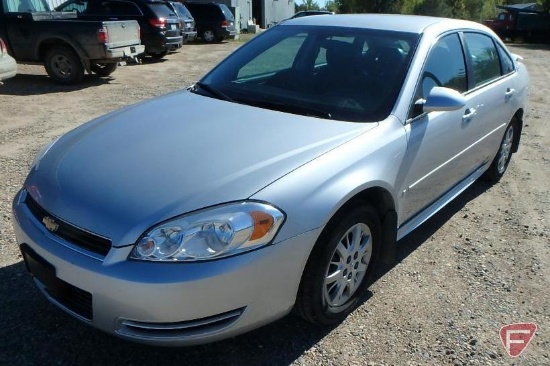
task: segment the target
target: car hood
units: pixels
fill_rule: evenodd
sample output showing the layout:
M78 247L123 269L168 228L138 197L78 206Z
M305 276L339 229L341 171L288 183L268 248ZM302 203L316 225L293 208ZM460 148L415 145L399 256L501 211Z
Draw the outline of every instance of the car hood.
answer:
M32 168L25 185L37 202L51 214L81 228L111 238L114 246L132 244L148 228L164 220L198 209L226 202L246 199L285 174L377 125L340 122L295 115L236 104L181 91L114 112L79 127L60 138Z

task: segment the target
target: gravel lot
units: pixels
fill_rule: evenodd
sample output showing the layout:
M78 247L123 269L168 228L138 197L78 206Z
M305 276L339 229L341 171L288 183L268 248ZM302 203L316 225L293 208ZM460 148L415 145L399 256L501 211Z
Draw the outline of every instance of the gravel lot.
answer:
M157 348L134 344L106 335L78 322L48 303L39 293L26 271L17 247L11 224L11 200L21 185L34 155L40 147L53 138L93 118L109 111L189 85L240 44L234 41L216 45L189 44L163 61L119 68L110 79L87 77L82 85L71 87L57 86L50 81L41 66L20 66L18 76L0 87L0 365L190 365L194 364L393 365L503 365L550 365L550 126L546 118L550 118L550 47L511 45L512 52L523 55L531 75L532 88L529 115L526 120L520 152L515 155L504 179L495 186L477 183L431 220L400 242L396 263L378 274L378 279L371 288L372 296L342 324L332 329L319 329L292 315L249 334L218 343L190 348ZM517 322L535 322L538 326L537 335L520 358L510 359L502 345L498 334L500 326Z

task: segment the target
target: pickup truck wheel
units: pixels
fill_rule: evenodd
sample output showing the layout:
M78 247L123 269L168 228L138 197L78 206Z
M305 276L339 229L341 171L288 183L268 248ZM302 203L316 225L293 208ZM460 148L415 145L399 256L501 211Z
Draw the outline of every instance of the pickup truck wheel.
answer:
M117 68L118 67L118 63L95 63L91 65L91 71L100 76L104 77L108 76L114 72Z
M81 81L84 75L84 68L80 59L76 52L70 48L65 46L56 46L47 52L44 62L45 68L48 74L55 82L68 85L77 83Z
M306 265L298 293L295 309L304 319L318 325L332 325L340 322L363 301L378 258L381 236L381 225L379 217L375 210L367 205L356 205L343 214L332 219L326 227L315 245Z
M158 53L154 53L150 52L148 54L154 59L160 59L164 57L168 54L168 50L165 50Z

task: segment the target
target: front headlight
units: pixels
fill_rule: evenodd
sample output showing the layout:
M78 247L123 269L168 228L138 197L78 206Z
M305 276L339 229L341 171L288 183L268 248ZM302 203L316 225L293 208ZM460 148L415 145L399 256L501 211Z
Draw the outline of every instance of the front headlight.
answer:
M239 202L207 209L190 214L181 216L152 228L139 239L130 255L131 259L158 261L191 261L206 260L225 257L252 250L268 244L272 241L284 220L284 214L273 206L264 203L254 202Z

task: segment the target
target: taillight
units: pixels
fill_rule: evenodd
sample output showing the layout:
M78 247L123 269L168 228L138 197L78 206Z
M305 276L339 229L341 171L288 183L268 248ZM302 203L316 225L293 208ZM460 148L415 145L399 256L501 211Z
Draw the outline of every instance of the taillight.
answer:
M221 24L222 29L223 28L227 28L229 26L229 22L227 20L223 20Z
M151 18L153 19L149 19L149 24L156 28L165 29L166 27L167 22L165 18Z
M138 26L138 38L141 39L141 29L139 25Z
M104 27L98 30L98 39L99 43L107 43L109 42L109 38L108 33L106 27Z
M6 45L3 40L4 39L0 38L0 54L2 54L7 53L7 49Z

